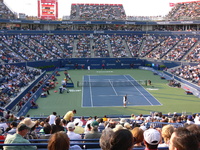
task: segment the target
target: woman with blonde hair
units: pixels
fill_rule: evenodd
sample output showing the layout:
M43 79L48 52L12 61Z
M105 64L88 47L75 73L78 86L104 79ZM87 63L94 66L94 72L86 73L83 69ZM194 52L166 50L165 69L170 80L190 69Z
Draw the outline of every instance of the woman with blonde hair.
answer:
M158 147L169 147L169 144L168 144L172 134L174 131L174 126L169 124L167 126L166 124L163 128L162 126L161 135L163 139L164 143L159 144Z

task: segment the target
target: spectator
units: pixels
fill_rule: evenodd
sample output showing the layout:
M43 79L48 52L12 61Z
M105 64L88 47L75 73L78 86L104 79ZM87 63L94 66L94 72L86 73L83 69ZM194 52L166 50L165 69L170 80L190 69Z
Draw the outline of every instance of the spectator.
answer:
M73 118L75 113L76 115L76 110L75 109L71 111L68 111L63 118L64 119L69 122L73 122Z
M190 124L194 124L193 118L192 115L188 115L187 120L187 122L186 123L190 125Z
M120 124L116 124L114 128L113 129L114 133L115 132L119 130L124 129L124 127Z
M164 141L164 143L158 145L158 147L169 147L169 141L173 132L174 132L174 128L173 125L168 125L170 124L166 125L161 129L161 135Z
M26 124L20 123L17 127L17 133L16 133L13 135L8 135L5 140L4 143L7 144L18 143L22 143L26 144L27 143L31 143L26 139L24 139L24 135L25 137L30 129ZM4 150L11 150L16 149L14 150L20 149L20 150L22 149L35 150L38 148L35 146L4 146Z
M67 125L67 131L68 129L67 134L71 141L72 140L80 140L81 139L81 135L74 132L75 128L75 126L73 122L69 122ZM79 143L79 141L74 141L76 142L72 142L75 143Z
M200 126L195 124L192 124L185 127L196 136L199 144L199 149L200 147Z
M38 138L37 137L35 130L34 132L35 128L36 122L31 120L31 118L26 118L19 123L22 123L26 125L30 128L29 132L26 137L28 139Z
M56 123L51 125L52 131L51 129L51 134L61 131L65 131L64 127L62 126L60 117L56 117L55 122Z
M132 134L135 139L134 149L135 148L144 148L143 142L144 138L143 134L144 132L140 127L137 127L133 128L131 132L132 132Z
M99 122L99 124L98 131L101 132L105 129L105 125L103 121L103 118L99 118L98 117L97 122Z
M183 127L180 127L176 129L172 135L170 139L169 146L169 150L177 150L175 149L182 150L198 150L199 146L199 144L196 136L191 132L187 129Z
M91 124L91 131L85 134L84 140L85 139L100 139L101 135L100 131L99 133L98 131L99 123L96 121L92 121Z
M134 146L134 141L135 143L133 136L129 130L125 129L121 129L117 131L116 131L110 139L110 142L111 146L110 150L132 150Z
M159 142L160 144L161 139L161 135L159 131L155 129L149 129L145 131L144 132L144 144L146 148L144 149L146 150L155 149L153 150L158 150L158 147L157 149Z
M81 122L80 119L76 118L74 121L75 128L74 132L78 134L83 134L84 132L84 128L82 126L83 122L82 124L82 120Z
M8 127L8 125L5 118L1 118L0 127L0 129L3 131L1 132L5 132Z
M108 128L104 130L103 129L102 134L100 138L100 142L99 140L100 144L100 146L102 150L108 150L112 147L111 146L110 140L114 133L112 129L110 128Z
M53 134L52 135L49 140L48 145L48 150L70 150L68 149L73 150L71 149L77 150L81 150L80 146L76 145L75 145L71 147L70 146L70 140L66 133L62 131L58 132L57 132Z
M10 127L10 131L9 129L8 134L12 134L16 133L17 129L17 127L18 123L14 121L12 123L11 121Z
M80 119L81 123L82 121L82 126L85 126L87 122L84 117L83 115Z
M47 123L44 123L43 129L40 130L40 139L49 139L51 135L51 129L52 131L51 126L50 124L46 122Z
M54 112L47 118L49 119L49 123L50 125L55 124L55 121L57 113L55 112Z

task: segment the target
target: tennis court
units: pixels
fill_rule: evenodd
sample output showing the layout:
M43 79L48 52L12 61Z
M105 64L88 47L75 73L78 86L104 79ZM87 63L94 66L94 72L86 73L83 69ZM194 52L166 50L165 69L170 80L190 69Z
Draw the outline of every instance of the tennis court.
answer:
M107 107L118 106L122 107L123 105L123 96L127 94L128 96L128 102L127 106L145 106L152 105L150 106L158 105L162 105L160 102L147 91L144 88L141 84L144 84L140 81L137 81L129 75L86 75L84 76L83 77L83 82L78 84L83 87L82 88L82 107Z

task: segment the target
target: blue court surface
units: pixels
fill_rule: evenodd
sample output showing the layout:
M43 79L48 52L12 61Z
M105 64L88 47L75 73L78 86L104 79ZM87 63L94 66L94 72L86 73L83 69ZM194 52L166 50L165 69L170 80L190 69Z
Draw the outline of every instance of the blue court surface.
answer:
M129 75L87 75L83 77L83 82L89 82L83 86L82 89L82 107L107 107L118 106L122 107L123 105L123 96L127 94L128 96L128 101L127 106L146 106L150 105L151 106L158 105L162 105L160 102L147 91L146 91L144 87L142 86L133 78ZM121 84L116 84L116 82L118 82Z

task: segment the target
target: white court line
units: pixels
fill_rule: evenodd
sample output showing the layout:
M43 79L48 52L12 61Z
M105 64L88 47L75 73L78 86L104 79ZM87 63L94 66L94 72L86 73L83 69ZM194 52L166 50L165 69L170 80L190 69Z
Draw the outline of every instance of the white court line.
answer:
M141 93L141 92L131 81L131 83L138 91L139 93L140 91L141 95L143 95L144 98L148 101L150 105L153 105L143 93ZM130 81L125 75L124 76L128 81ZM136 80L136 82L137 82L137 81Z
M112 96L125 96L123 95L97 95L100 96L109 96L107 97ZM127 95L130 96L136 96L134 95Z
M111 86L114 91L117 97L119 95L117 93L111 82L109 78L109 81L111 85Z
M84 100L83 95L84 91L84 87L82 85L82 107L84 107L83 104L83 98ZM84 75L82 78L82 81L84 81Z
M89 81L90 87L89 85L90 89L90 97L91 103L91 107L93 107L93 103L92 92L90 80L90 74L89 77Z
M107 106L109 105L103 106L104 105L100 106L94 106L97 107L118 107L122 108L122 106L117 105ZM128 105L132 107L133 106L150 106L148 105L134 105L130 104ZM84 108L92 108L89 106L84 106ZM162 105L157 105L160 106Z
M157 100L157 101L160 105L164 105L158 101L151 93L148 92L150 91L147 91L142 85L141 88L142 88L148 93L150 94L148 95L150 95L156 100ZM126 75L129 76L132 78L132 76L130 75ZM135 80L135 79L134 78L134 80Z

